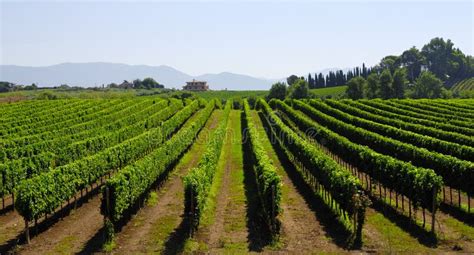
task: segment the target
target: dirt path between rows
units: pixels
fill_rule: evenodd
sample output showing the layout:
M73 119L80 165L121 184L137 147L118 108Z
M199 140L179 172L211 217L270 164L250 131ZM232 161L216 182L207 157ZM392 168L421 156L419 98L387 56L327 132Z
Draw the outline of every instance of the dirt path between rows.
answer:
M32 239L30 244L23 246L20 250L19 254L44 254L49 252L54 253L76 253L81 251L84 247L85 241L92 239L99 231L103 225L103 217L100 213L99 209L101 201L100 195L96 195L89 201L70 213L68 216L59 221L53 226L44 232Z
M198 243L206 243L206 248L202 252L219 253L244 253L248 251L248 245L247 238L249 234L246 225L246 199L244 187L243 160L241 138L240 111L234 110L229 115L228 129L216 175L220 177L221 181L217 197L215 199L215 210L213 213L213 220L209 226L201 225L199 230L194 237Z
M147 206L141 209L127 225L123 227L122 231L116 235L115 243L116 247L113 251L114 254L125 254L169 252L174 249L179 249L181 244L177 243L172 245L168 242L173 236L173 231L177 234L181 234L182 215L184 210L184 188L182 179L189 170L197 165L206 145L206 139L210 134L218 125L221 113L220 111L215 111L212 115L206 126L200 133L197 140L173 170L171 175L157 193L157 200L152 203L150 198Z
M17 246L16 251L21 254L56 253L81 253L88 254L100 251L102 246L104 237L102 232L103 222L103 217L100 213L100 195L96 195L75 210L71 211L70 214L52 225L47 230L32 238L30 245ZM18 214L13 214L12 218L7 222L15 232L11 231L15 236L23 230L22 219ZM6 240L11 241L10 233ZM15 223L18 220L20 227ZM3 214L0 219L5 218Z
M401 217L398 212L394 214L394 209L381 204L375 199L372 206L367 208L366 215L366 220L363 231L364 239L362 250L366 252L407 252L424 253L460 251L469 253L473 253L474 237L474 228L439 210L436 215L436 230L438 238L437 244L428 236L427 232L418 227L414 227L412 222L407 222L407 211L403 212L405 216ZM359 170L347 163L338 156L332 153L327 149L321 148L327 155L331 157L343 167L352 172L353 169ZM372 185L371 192L376 198L380 193L380 187L378 190L376 185ZM419 222L422 217L422 210L412 211ZM365 188L365 178L361 178L356 175L362 183ZM408 209L408 201L406 198L403 204ZM319 147L318 143L312 142L314 145ZM382 191L383 197L385 192ZM401 205L401 201L397 202ZM396 199L393 196L392 200Z
M280 251L291 253L309 253L317 251L343 253L346 251L334 243L325 226L320 223L320 217L313 207L301 192L295 184L293 180L286 171L292 171L289 166L285 169L282 165L289 165L281 163L266 133L261 119L256 111L252 111L252 118L259 132L259 137L270 158L277 169L278 174L282 177L283 184L281 206L283 210L280 216L282 225L281 236L281 240L282 246Z
M15 211L12 210L5 213L0 216L0 254L2 254L3 250L8 248L8 243L17 243L16 237L21 233L24 228L24 223L22 217Z

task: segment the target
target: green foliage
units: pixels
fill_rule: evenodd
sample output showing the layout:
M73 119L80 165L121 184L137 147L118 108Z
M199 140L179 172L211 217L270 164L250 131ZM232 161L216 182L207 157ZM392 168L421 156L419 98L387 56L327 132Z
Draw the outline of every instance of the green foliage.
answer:
M466 98L474 98L474 78L467 78L455 84L451 89L453 97Z
M147 89L158 88L164 88L164 85L162 85L157 82L152 78L146 78L142 81L141 82L140 87L143 88Z
M474 147L470 147L474 144L474 139L467 137L462 137L461 142L468 144L470 146L463 145L449 141L442 140L426 135L426 133L420 134L404 130L390 125L386 125L379 122L381 119L376 116L369 115L360 110L347 107L334 101L325 101L325 103L313 100L309 103L319 110L338 119L339 120L365 129L406 143L411 144L444 154L454 156L460 159L469 160L474 154ZM423 127L419 127L418 131L422 130L430 133L428 134L436 134L436 130L428 130ZM365 117L377 118L377 122L369 120ZM362 118L358 117L360 115L364 116Z
M464 134L458 131L463 129L456 129L445 131L444 128L450 128L443 123L441 124L427 120L418 119L403 115L393 113L363 104L359 101L345 100L339 102L332 100L327 100L325 102L335 108L337 108L352 115L361 117L365 119L374 121L417 133L438 138L443 140L457 143L461 145L466 145L474 147L474 131Z
M346 92L347 96L352 99L360 99L364 97L364 92L365 88L367 85L366 80L362 77L358 76L358 77L353 78L348 82L347 87L348 85Z
M428 71L426 71L421 73L421 74L416 80L414 87L413 97L418 98L439 98L441 95L443 84L441 80L437 78L434 74Z
M416 112L412 111L417 108L403 105L402 106L392 104L395 103L390 101L374 100L362 100L361 103L370 107L379 109L384 111L386 115L388 114L392 117L408 122L412 123L416 123L428 126L430 126L450 132L455 132L466 135L470 136L474 136L474 125L471 125L467 122L440 115L436 116L433 116L437 113L430 113L426 112L426 114L420 111Z
M380 85L379 78L378 74L374 73L371 73L367 78L367 89L365 94L366 94L368 99L378 98L381 96L380 91Z
M334 86L336 87L319 88L310 90L310 97L323 98L339 98L345 95L345 92L347 88L347 86Z
M9 82L1 81L0 84L0 93L4 92L8 92L12 90L14 86L14 84Z
M287 85L281 82L276 82L278 83L273 84L271 88L267 97L267 100L270 100L274 98L282 100L284 100L286 96L287 92Z
M309 90L308 83L303 79L297 79L289 88L289 98L295 99L299 99L308 98L309 96Z
M459 189L470 194L474 194L474 186L467 183L474 183L474 163L467 161L461 160L457 158L428 150L411 144L404 143L394 139L377 134L347 123L325 114L317 109L297 101L293 106L302 111L322 125L346 137L350 138L352 142L368 146L375 151L388 155L392 155L401 160L412 162L413 165L426 168L433 169L435 173L443 177L444 182L451 187Z
M404 51L400 57L400 62L402 66L404 66L407 70L408 76L408 80L411 82L415 81L416 78L420 75L422 67L425 63L425 59L424 57L421 53L416 47L413 47L408 50Z
M109 116L105 116L99 120L93 122L88 125L82 125L83 132L71 134L70 136L58 136L58 133L52 133L51 140L42 140L47 138L42 134L35 136L30 136L28 140L22 139L11 140L7 143L8 140L4 141L5 150L3 151L5 156L9 158L17 158L19 159L5 161L0 169L0 173L7 181L3 189L0 185L0 194L10 194L18 183L22 180L48 171L50 168L64 165L117 144L130 138L138 135L152 128L158 127L162 122L170 117L183 107L181 102L174 100L170 102L161 99L156 105L147 100L146 104L136 103L136 106L130 107L125 111L120 111ZM30 143L36 140L41 141L36 143ZM144 108L137 112L137 108ZM25 146L19 146L19 142ZM110 109L116 109L114 106ZM124 118L116 118L120 116ZM115 117L115 121L111 120Z
M429 70L438 78L444 81L447 77L449 66L452 63L449 63L450 58L452 57L454 44L450 40L444 41L444 39L436 37L432 39L428 44L424 45L422 49L422 53L425 57L427 61Z
M393 91L394 95L392 96L395 98L404 98L405 96L405 88L407 83L406 74L406 69L402 68L397 68L399 69L396 69L393 75L393 84L392 82Z
M279 231L277 224L277 217L281 210L281 205L282 183L281 178L277 173L262 144L261 144L258 132L253 122L250 112L250 108L247 101L244 99L244 121L246 125L245 133L252 157L257 184L258 194L260 198L263 214L266 218L269 224L271 232L276 235ZM262 98L259 102L264 100Z
M202 217L203 217L202 212L204 212L207 205L208 197L211 188L218 163L221 153L222 146L224 142L227 129L227 123L229 118L229 114L232 107L232 102L228 99L224 110L223 119L215 131L210 138L206 145L206 148L200 161L199 162L197 167L192 169L183 179L184 184L185 202L185 213L189 218L193 227L197 228Z
M400 65L400 59L398 56L391 55L384 57L381 61L378 67L382 70L389 70L392 74Z
M197 101L182 110L167 121L162 124L159 128L152 129L137 136L93 155L63 166L57 168L48 172L40 174L32 178L22 181L18 187L17 196L15 207L23 218L29 221L38 218L47 213L51 213L65 201L69 199L80 190L93 183L99 178L112 170L126 166L128 163L141 157L150 150L163 143L167 137L175 131L193 113L200 107Z
M198 133L206 123L215 107L215 101L211 101L193 122L193 124L181 129L161 146L143 158L128 166L123 169L112 178L107 181L103 190L103 198L101 206L101 213L106 216L114 224L121 220L126 214L129 209L141 199L143 195L159 177L165 174L168 167L175 163L192 143ZM109 194L107 202L107 191Z
M385 69L380 75L379 79L380 89L380 94L383 99L393 98L394 92L392 85L393 80L392 77L391 73L389 69Z
M354 177L351 173L345 170L332 159L319 149L311 144L306 140L298 136L295 132L285 125L263 100L260 100L260 107L269 119L281 143L293 156L296 160L302 164L305 168L324 188L339 205L352 218L358 215L364 219L366 203L366 198L362 191L361 185L358 179ZM283 111L289 116L296 117L300 115L294 111L288 112L289 106L279 100L271 100L270 103L273 107ZM331 203L328 207L333 207ZM360 228L358 234L361 235ZM357 222L363 224L363 221Z
M398 67L405 67L407 70L408 80L413 83L419 76L423 68L431 72L448 86L453 84L463 79L474 76L474 58L469 55L465 55L460 49L456 48L451 40L446 40L437 37L430 40L430 42L424 45L420 52L417 48L413 47L405 51L399 56L390 56L384 57L375 69L379 70L388 69L393 74Z
M44 92L40 93L37 97L37 99L44 100L52 100L57 99L57 96L54 94L50 92Z
M368 147L352 142L351 140L330 129L318 124L307 117L298 113L283 103L280 103L275 106L284 112L298 125L301 130L306 130L310 128L314 131L311 138L321 141L325 141L324 143L330 150L368 174L373 178L387 186L408 197L417 205L431 210L434 202L437 206L438 200L433 201L433 192L435 188L438 192L443 184L441 178L435 174L432 170L415 167L409 163L394 158L374 151ZM317 112L312 110L309 106L301 102L295 102L294 106L308 113L312 112L311 116L316 116Z
M299 77L295 75L292 75L288 77L287 80L287 84L290 86L292 86L296 81L300 79Z

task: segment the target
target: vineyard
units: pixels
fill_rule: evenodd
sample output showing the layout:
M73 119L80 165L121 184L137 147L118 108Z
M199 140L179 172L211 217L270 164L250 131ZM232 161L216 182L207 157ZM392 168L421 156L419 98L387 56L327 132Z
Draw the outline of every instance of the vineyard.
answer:
M0 103L0 254L91 253L135 254L140 253L222 253L275 252L305 254L310 253L348 253L352 251L384 253L395 252L436 253L453 252L474 253L474 99L391 99L351 100L345 99L265 100L257 97L265 93L252 94L252 100L233 100L233 92L225 92L220 100L210 93L199 99L183 99L154 96L88 99L25 100L13 103ZM463 82L455 88L466 89Z

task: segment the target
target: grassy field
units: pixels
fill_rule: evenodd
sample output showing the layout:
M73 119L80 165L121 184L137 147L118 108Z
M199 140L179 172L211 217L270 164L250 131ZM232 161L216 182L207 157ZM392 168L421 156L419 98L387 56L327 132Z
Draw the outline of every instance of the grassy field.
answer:
M474 96L474 78L467 78L469 79L465 79L453 85L450 90L454 93L453 94L462 98L473 98Z
M329 97L336 98L342 96L345 92L347 88L347 86L335 86L337 87L332 87L315 89L311 89L310 92L314 97Z

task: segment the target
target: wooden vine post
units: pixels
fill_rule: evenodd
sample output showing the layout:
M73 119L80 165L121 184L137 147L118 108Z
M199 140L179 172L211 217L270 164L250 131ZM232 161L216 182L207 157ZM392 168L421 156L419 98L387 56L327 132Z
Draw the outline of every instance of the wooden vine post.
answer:
M29 227L29 223L27 219L25 217L25 236L27 244L30 244L30 236Z
M433 190L432 207L432 216L431 231L434 235L435 233L435 221L436 207L436 199L437 191L435 187Z
M109 197L110 199L109 192L109 187L106 186L106 190L105 188L106 194L106 215L107 215L106 217L110 218L110 202Z
M193 236L194 224L194 212L195 214L194 207L194 197L193 190L191 187L190 202L190 213L189 211L190 217L189 221L190 227L190 231L189 229L190 236Z
M271 220L272 228L272 232L274 232L276 231L275 220L276 222L275 217L275 185L273 185L271 186L272 194L272 211Z

